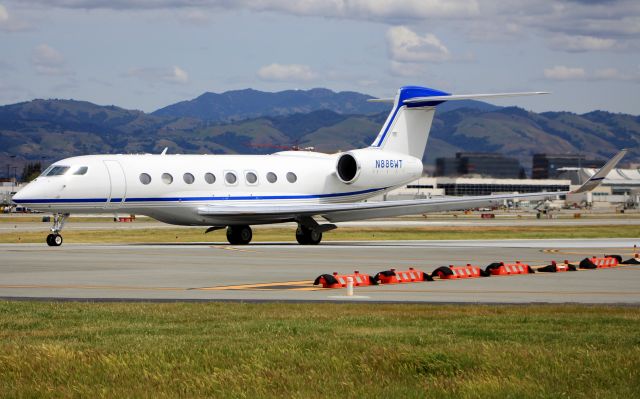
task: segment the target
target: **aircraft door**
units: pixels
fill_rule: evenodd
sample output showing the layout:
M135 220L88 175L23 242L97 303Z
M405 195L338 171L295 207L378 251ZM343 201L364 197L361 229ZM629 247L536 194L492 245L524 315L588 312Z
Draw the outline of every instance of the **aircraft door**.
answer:
M104 162L108 172L110 183L110 191L105 207L108 208L117 208L121 207L126 197L126 179L123 168L119 162L114 160L108 160Z

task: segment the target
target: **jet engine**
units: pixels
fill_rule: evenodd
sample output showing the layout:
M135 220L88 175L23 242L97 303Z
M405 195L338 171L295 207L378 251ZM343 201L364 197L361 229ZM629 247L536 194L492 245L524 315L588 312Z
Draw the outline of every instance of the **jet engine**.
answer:
M340 182L357 187L374 187L399 185L406 181L410 181L421 176L423 167L421 160L405 154L383 151L376 149L360 149L343 153L338 155L335 169L335 174Z

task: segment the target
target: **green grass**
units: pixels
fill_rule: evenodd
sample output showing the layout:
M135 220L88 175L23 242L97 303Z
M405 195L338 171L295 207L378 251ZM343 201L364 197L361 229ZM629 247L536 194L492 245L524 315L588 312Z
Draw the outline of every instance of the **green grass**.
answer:
M568 238L629 238L640 237L640 224L636 226L628 225L611 226L606 224L597 226L544 226L498 227L479 226L469 227L413 227L391 228L355 228L351 227L341 228L324 234L323 241L362 240L446 240L469 239L521 239ZM85 230L67 230L63 232L65 243L88 243L185 242L226 242L225 231L221 230L204 235L204 229L184 228L149 228L147 229ZM287 227L254 228L253 241L295 241L294 228ZM0 233L0 243L42 243L48 231L44 229L40 232L28 231L5 233Z
M0 302L0 397L9 397L335 397L399 397L403 398L514 397L632 398L640 392L640 308L634 307L576 306L465 306L356 304L133 303L5 302Z

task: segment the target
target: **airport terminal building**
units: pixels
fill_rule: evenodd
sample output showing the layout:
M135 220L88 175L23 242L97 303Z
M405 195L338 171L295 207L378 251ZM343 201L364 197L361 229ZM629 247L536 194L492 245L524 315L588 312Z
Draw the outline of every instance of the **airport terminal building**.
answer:
M640 206L640 168L636 169L613 169L604 180L601 186L597 188L592 192L586 193L581 197L570 197L567 201L585 201L596 205L601 204L620 204L637 207ZM570 180L572 185L580 185L594 175L598 169L590 168L560 168L559 175Z
M404 186L372 200L420 199L441 196L466 196L487 195L505 193L515 193L550 192L569 191L578 187L596 173L598 169L588 168L563 168L558 179L509 179L474 177L423 177ZM609 174L601 186L592 192L568 197L565 203L570 204L597 206L640 206L640 169L614 169Z
M413 199L428 198L436 196L463 196L486 195L517 192L521 193L569 191L572 182L567 179L511 179L468 177L423 177L375 199L391 200L396 199Z

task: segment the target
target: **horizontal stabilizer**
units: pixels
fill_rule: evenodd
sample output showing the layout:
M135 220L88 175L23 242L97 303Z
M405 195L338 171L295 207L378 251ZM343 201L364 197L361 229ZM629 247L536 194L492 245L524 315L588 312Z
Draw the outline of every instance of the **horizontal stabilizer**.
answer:
M402 101L403 104L434 103L439 103L447 101L476 99L477 100L506 97L527 96L535 95L550 94L549 92L514 92L510 93L477 94L449 95L451 94L416 97L407 98ZM366 101L376 103L395 103L395 98L373 98Z
M420 97L415 97L404 100L404 104L412 104L426 102L437 102L457 100L482 99L498 98L505 97L527 96L536 95L549 94L549 92L515 92L513 93L505 93L483 94L473 94L451 95L436 96Z

